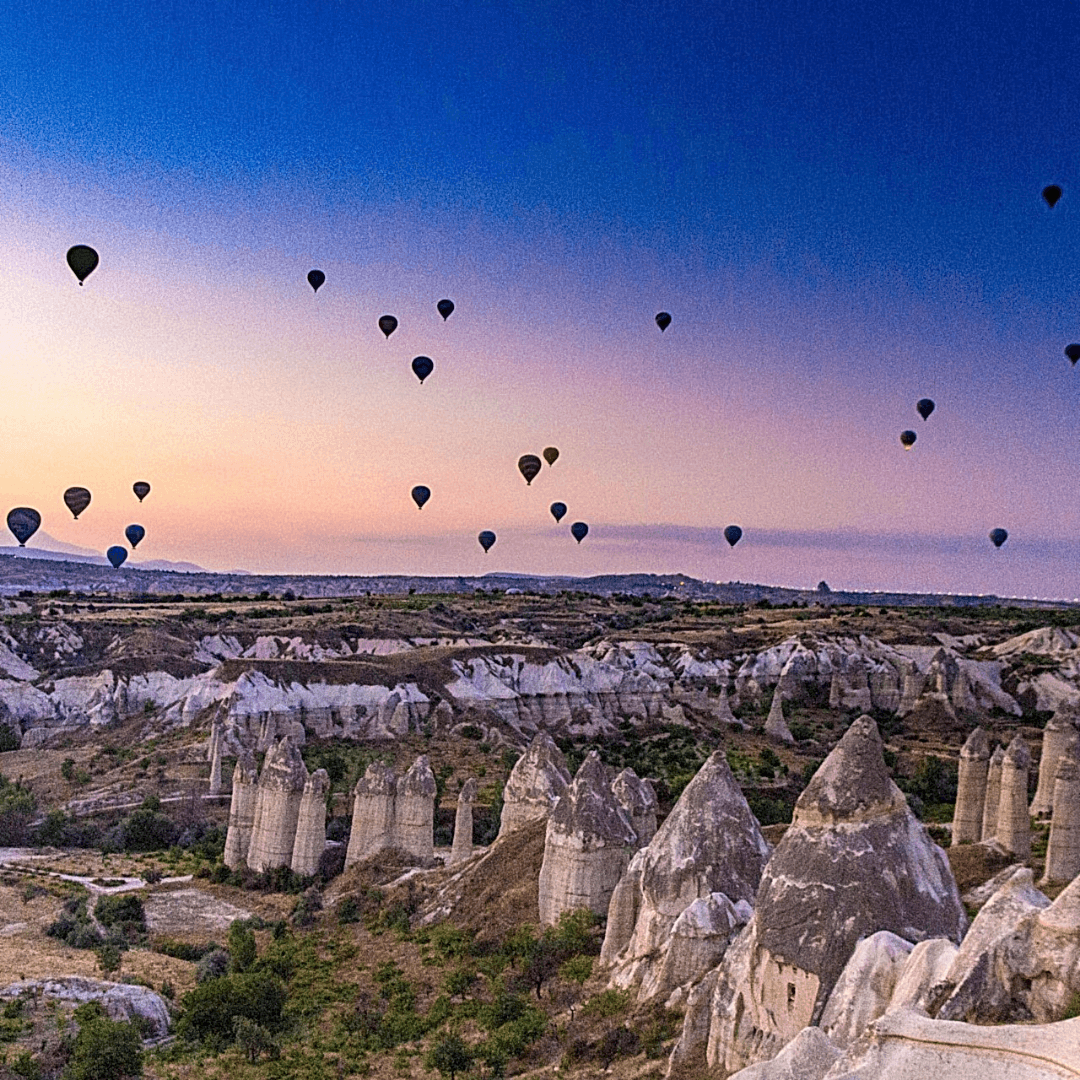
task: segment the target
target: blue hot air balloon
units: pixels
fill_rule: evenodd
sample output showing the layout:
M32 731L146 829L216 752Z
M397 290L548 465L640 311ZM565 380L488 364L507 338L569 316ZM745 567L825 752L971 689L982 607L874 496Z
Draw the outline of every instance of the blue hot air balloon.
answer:
M138 544L145 536L145 528L138 524L131 524L125 528L125 536L132 548L136 548Z
M430 499L431 493L430 489L426 486L422 485L417 485L411 491L411 496L419 509L422 509L425 503Z
M493 531L487 530L479 532L478 540L485 553L489 551L496 541L496 535Z
M915 432L911 430L903 430L900 435L900 441L906 451L910 451L917 439L917 436Z
M143 481L138 481L133 484L133 491L140 502L148 495L151 489L151 485L147 482Z
M742 536L742 529L736 525L729 525L724 530L723 536L732 548L738 543Z
M7 516L7 524L9 529L15 537L20 546L25 546L26 541L37 531L41 523L41 516L35 509L24 507L18 507L11 510Z
M928 398L922 398L916 404L917 411L924 421L928 419L935 409L935 404L933 400Z
M399 324L397 318L392 315L384 315L379 318L378 323L379 328L384 334L387 339L395 331Z
M313 269L307 274L307 279L314 292L317 292L319 288L323 285L326 279L324 272L318 269Z
M532 480L538 475L542 467L541 461L538 456L531 454L526 454L519 458L518 465L519 470L524 478L526 479L527 485L531 485Z
M452 300L446 299L442 299L437 304L437 310L445 322L456 308Z
M572 524L570 530L572 535L579 544L588 534L589 528L586 523L578 521Z
M118 545L114 545L109 548L106 553L106 557L114 568L118 568L124 563L127 558L127 549Z
M672 317L667 311L662 311L655 316L655 321L662 333L672 323Z
M432 372L434 368L434 363L428 356L418 356L413 359L411 366L414 373L418 378L421 384Z
M556 522L560 522L567 512L567 507L565 503L559 502L553 502L550 507L550 511Z
M1006 541L1008 537L1007 531L1002 528L993 528L989 534L989 538L996 548L1000 548Z

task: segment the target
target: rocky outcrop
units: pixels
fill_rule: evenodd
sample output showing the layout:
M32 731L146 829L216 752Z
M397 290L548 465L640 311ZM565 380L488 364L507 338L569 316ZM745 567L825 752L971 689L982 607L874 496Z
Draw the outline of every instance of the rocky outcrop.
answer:
M253 871L262 872L291 864L301 800L308 780L308 772L297 748L289 738L285 737L268 751L259 777L253 826L246 863Z
M1002 763L1001 781L995 839L1004 850L1021 862L1029 861L1031 853L1031 825L1028 810L1028 773L1030 765L1030 753L1021 736L1017 735L1006 750Z
M611 786L613 794L626 814L637 837L637 845L642 847L648 844L656 832L657 826L657 797L651 783L638 777L633 769L625 768L616 777Z
M705 1024L690 1004L676 1058L683 1064L699 1063L725 1074L772 1057L803 1028L819 1022L824 1006L859 939L885 929L910 942L941 936L958 942L967 923L945 853L933 843L889 776L876 723L868 716L857 718L815 774L797 802L793 822L767 864L756 897L753 918L728 949L719 966ZM693 1045L694 1033L708 1026L707 1045Z
M1077 744L1074 740L1060 758L1057 766L1053 793L1052 812L1043 883L1070 882L1080 874L1080 764Z
M396 780L392 769L380 761L368 766L363 777L358 780L355 786L351 831L345 862L346 869L394 845Z
M220 726L216 723L212 727L210 757L211 763L209 785L209 793L214 796L222 791L222 738Z
M961 750L959 763L958 782L951 840L952 846L979 841L982 837L982 827L990 753L989 739L982 727L977 727L969 736Z
M567 791L570 781L565 758L549 734L540 731L533 739L525 753L515 764L505 784L499 832L500 837L527 821L546 818L557 801Z
M464 783L458 797L452 846L449 865L454 865L471 858L473 851L473 819L472 808L477 796L479 782L474 778L469 778Z
M604 767L595 751L590 751L563 797L559 799L548 819L544 858L539 879L539 910L541 923L554 924L564 911L586 907L600 914L606 913L612 893L628 864L636 846L637 838L627 817L612 792Z
M427 755L420 755L397 784L394 818L394 846L422 865L430 864L433 859L433 837L434 805L437 788L434 775Z
M994 749L989 760L981 837L985 840L992 840L996 834L1000 799L1001 779L1005 750L999 746Z
M1075 725L1075 711L1071 709L1059 709L1046 724L1043 734L1037 789L1029 810L1030 815L1034 817L1049 816L1053 807L1054 788L1058 764L1066 753L1074 753L1080 736Z
M246 749L240 753L233 774L229 821L223 858L225 865L235 870L246 862L253 828L258 792L258 778L254 755Z
M326 845L326 807L330 786L327 770L320 768L310 775L306 781L300 802L291 861L292 872L305 876L315 876Z
M785 719L782 706L783 698L779 685L773 696L768 716L764 726L765 733L771 737L788 744L793 744L794 740Z
M641 1000L667 991L701 975L719 960L737 926L745 922L770 850L722 752L717 751L708 759L686 788L648 846L636 854L612 898L601 959L611 966L611 985L637 988ZM675 926L685 913L675 957Z

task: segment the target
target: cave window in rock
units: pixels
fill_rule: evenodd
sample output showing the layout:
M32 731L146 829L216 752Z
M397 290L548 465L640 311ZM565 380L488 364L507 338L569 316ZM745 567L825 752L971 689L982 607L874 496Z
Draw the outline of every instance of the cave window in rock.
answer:
M796 998L796 984L790 981L787 985L787 1004L789 1011L794 1009Z

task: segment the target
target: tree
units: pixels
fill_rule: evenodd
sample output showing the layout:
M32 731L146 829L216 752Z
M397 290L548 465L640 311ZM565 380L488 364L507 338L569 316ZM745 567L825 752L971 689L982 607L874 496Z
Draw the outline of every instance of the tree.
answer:
M119 971L122 961L122 952L116 944L110 942L102 945L96 951L98 965L103 974L107 976Z
M564 962L560 967L558 973L560 977L569 982L576 984L578 996L584 984L592 974L593 958L589 956L579 954ZM571 1022L574 1018L574 1002L569 1005Z
M451 1032L440 1036L430 1048L425 1058L425 1066L429 1069L437 1070L442 1076L455 1080L456 1073L467 1071L471 1066L475 1056L472 1049L457 1033Z
M254 932L240 920L234 920L231 924L228 932L227 945L232 967L235 972L243 972L248 970L254 962L257 956L257 947Z
M142 1075L143 1055L140 1034L132 1024L114 1022L99 1016L80 1025L68 1071L69 1080L115 1080L138 1077Z
M251 1064L255 1064L264 1052L272 1051L275 1047L275 1043L268 1030L245 1016L234 1016L233 1021L233 1027L234 1037L237 1044L245 1054Z

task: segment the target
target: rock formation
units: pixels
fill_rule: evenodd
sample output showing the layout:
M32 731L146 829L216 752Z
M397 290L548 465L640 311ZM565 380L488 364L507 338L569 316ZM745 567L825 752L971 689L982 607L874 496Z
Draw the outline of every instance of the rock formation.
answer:
M735 717L732 711L727 691L726 683L720 686L720 691L715 713L715 718L719 721L729 725L740 725L740 721Z
M391 768L379 761L368 766L363 777L358 780L355 786L351 832L345 860L346 869L355 864L393 846L394 840L396 779Z
M1080 736L1075 725L1075 711L1070 708L1057 710L1044 727L1037 789L1029 810L1031 817L1042 817L1050 814L1053 806L1054 788L1058 763L1064 754L1074 749Z
M638 840L627 817L612 792L604 767L595 751L590 751L563 797L559 799L548 819L544 857L539 879L539 910L541 923L554 924L564 911L586 906L600 915L606 913L613 890L626 868Z
M211 740L211 764L209 784L209 794L216 795L222 791L222 737L220 727L215 720L212 731Z
M533 739L525 753L515 764L505 784L499 834L500 837L526 821L547 817L555 803L566 792L570 779L564 757L549 734L540 731Z
M1077 747L1075 740L1060 757L1057 767L1053 795L1051 824L1046 854L1045 872L1042 881L1046 883L1070 882L1080 874L1080 765L1077 760Z
M981 837L984 840L993 840L996 834L1000 796L1001 777L1005 750L999 745L993 752L989 760Z
M473 820L472 807L478 793L478 781L474 778L469 778L464 783L458 797L453 837L452 849L448 865L454 865L471 858L473 850Z
M935 936L959 941L967 922L945 853L932 842L888 774L877 726L869 716L858 717L820 767L797 802L793 821L765 868L751 921L729 947L716 971L715 988L707 1000L691 994L682 1036L672 1063L710 1067L725 1074L772 1057L803 1028L816 1022L858 940L883 929L912 942Z
M235 870L246 862L253 828L258 790L257 786L258 778L254 755L248 750L243 750L239 756L233 774L231 803L224 855L225 866Z
M253 826L247 857L247 864L253 871L262 872L284 866L290 866L301 800L308 778L307 770L297 748L287 735L267 751L259 778Z
M1006 750L1002 763L1001 781L996 830L994 836L999 845L1019 861L1026 862L1031 858L1031 827L1028 809L1028 775L1030 763L1030 753L1021 736L1017 735Z
M773 696L768 716L764 726L765 733L771 737L792 745L794 740L785 719L782 706L782 694L779 685Z
M966 741L960 753L957 794L951 840L952 846L981 840L990 752L989 741L985 731L977 726Z
M650 842L657 829L657 797L651 783L638 777L633 769L625 768L616 777L611 786L614 795L626 814L637 837L638 846L643 847Z
M431 863L433 856L433 835L434 805L437 788L434 775L427 756L421 754L397 784L394 818L394 846L422 865Z
M637 986L641 1000L665 992L704 973L719 960L735 928L746 921L770 850L722 752L714 752L687 786L647 847L637 853L612 896L601 960L612 965L611 984L621 987Z
M314 876L318 870L320 861L326 846L326 806L330 783L327 771L320 768L308 777L300 801L291 861L292 872L305 876Z

